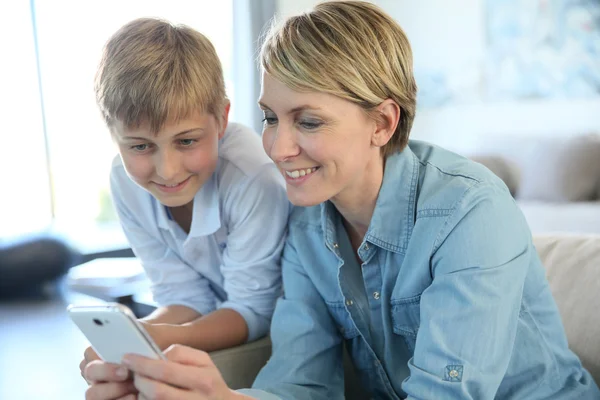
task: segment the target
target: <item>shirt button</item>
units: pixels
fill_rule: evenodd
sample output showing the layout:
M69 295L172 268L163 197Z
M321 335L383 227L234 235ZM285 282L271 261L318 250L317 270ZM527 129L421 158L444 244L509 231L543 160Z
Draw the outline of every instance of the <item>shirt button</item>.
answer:
M367 242L364 246L364 248L367 252L369 250L369 246Z
M349 306L353 305L353 300L349 299L347 300L346 301L346 305Z
M374 292L373 295L374 299L378 300L380 297L380 293L378 292Z
M454 369L450 371L449 374L450 377L454 378L458 377L459 374L457 370Z
M333 243L333 247L337 249L339 247L338 243Z

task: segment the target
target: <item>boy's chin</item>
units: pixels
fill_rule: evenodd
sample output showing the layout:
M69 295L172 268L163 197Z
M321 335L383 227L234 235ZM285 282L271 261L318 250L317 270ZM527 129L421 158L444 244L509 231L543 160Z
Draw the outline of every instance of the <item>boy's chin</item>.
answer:
M159 202L165 206L170 208L174 208L184 206L192 202L195 196L188 194L170 194L158 193L154 192L150 194L152 194Z

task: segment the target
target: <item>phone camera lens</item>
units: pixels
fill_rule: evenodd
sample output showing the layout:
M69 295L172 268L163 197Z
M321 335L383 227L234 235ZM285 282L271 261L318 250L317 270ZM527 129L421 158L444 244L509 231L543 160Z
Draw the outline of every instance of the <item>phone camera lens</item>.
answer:
M101 326L103 325L103 322L101 320L97 319L93 319L93 321L96 325Z

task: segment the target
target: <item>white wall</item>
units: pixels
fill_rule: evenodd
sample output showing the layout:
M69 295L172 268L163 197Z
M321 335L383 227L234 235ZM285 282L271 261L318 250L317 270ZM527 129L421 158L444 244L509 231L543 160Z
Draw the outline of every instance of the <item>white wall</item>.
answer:
M398 21L409 37L413 49L415 70L438 70L450 77L449 87L459 95L455 105L419 109L411 137L431 141L455 150L470 152L485 135L518 135L561 136L577 134L588 131L600 131L600 97L588 100L545 100L509 101L501 103L484 103L479 100L476 91L480 89L482 65L484 61L485 39L484 0L463 0L459 1L435 0L373 0ZM278 17L284 17L304 11L319 2L312 0L278 0Z

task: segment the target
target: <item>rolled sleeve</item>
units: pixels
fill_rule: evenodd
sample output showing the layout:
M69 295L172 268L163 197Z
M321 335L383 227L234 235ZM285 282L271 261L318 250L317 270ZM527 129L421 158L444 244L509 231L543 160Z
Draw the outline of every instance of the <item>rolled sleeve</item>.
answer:
M254 178L227 197L225 205L228 216L228 236L221 269L224 279L224 288L228 298L218 308L229 308L238 312L246 321L249 333L248 340L252 341L264 336L268 333L277 298L282 295L280 259L285 240L290 206L281 178L274 165L268 164L263 167Z
M251 397L258 400L281 400L281 398L277 396L267 392L261 390L255 389L240 389L242 390L237 390L237 392Z
M409 362L410 376L401 386L410 399L493 399L507 370L516 334L523 289L531 255L534 251L529 230L523 217L512 199L494 187L483 187L473 186L448 218L438 239L432 261L433 283L421 294L420 313L421 324L418 332L414 355Z

